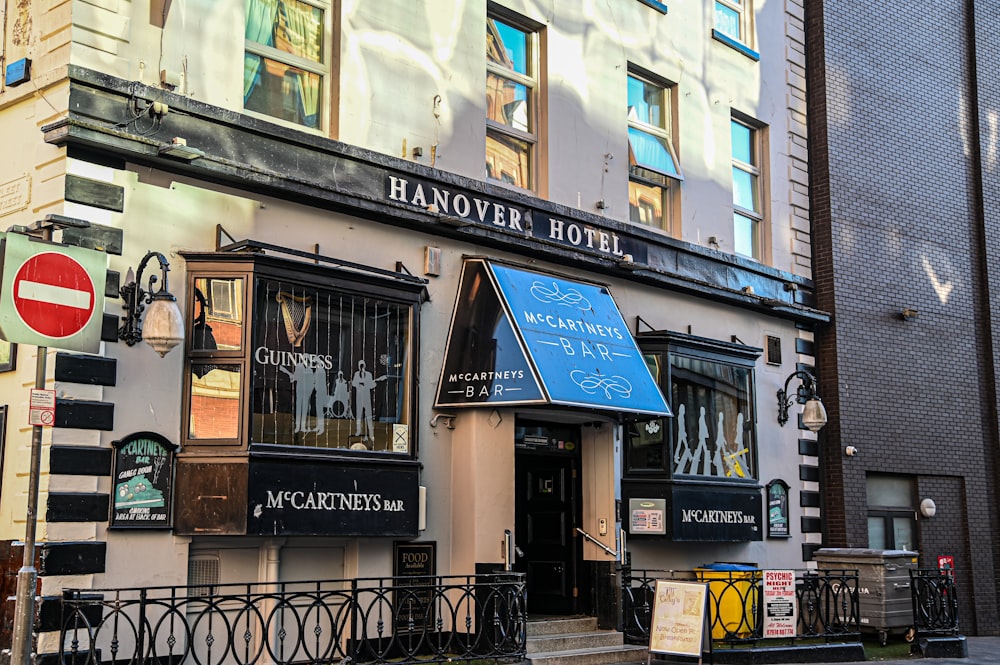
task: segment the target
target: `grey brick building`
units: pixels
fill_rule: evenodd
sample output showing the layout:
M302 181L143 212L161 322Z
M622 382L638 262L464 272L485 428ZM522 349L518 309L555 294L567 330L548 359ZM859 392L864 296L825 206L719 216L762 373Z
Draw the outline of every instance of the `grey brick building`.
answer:
M1000 208L997 147L1000 88L995 60L1000 20L981 2L865 4L833 0L807 3L814 270L819 306L832 314L832 322L815 336L821 389L831 417L820 438L825 546L917 549L922 567L938 567L938 557L952 557L959 589L961 627L966 634L997 634L998 517L997 512L998 391L997 386Z

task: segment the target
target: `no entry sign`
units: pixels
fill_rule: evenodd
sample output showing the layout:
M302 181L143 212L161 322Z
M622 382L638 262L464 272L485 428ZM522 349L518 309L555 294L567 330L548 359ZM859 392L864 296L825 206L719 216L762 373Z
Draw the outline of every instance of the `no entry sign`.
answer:
M2 293L0 297L0 336L11 342L97 353L99 349L103 309L103 295L107 261L105 253L78 247L35 241L21 234L6 234L4 245Z

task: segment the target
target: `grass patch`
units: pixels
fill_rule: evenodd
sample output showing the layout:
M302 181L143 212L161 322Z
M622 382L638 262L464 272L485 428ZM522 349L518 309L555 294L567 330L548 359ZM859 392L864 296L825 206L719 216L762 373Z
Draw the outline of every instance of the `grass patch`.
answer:
M890 635L885 646L881 646L876 636L863 635L862 640L864 647L867 661L899 660L920 657L911 655L911 648L912 644L905 641L902 635Z

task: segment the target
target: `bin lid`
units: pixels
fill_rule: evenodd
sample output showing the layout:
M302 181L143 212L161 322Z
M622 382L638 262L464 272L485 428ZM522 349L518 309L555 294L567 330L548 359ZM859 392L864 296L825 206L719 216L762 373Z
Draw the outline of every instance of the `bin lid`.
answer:
M696 569L697 570L726 571L758 571L759 569L753 566L743 564L719 562L706 564Z
M918 553L914 551L904 550L891 550L860 548L820 548L814 554L814 558L818 557L837 558L896 558L903 557L910 558L917 557Z

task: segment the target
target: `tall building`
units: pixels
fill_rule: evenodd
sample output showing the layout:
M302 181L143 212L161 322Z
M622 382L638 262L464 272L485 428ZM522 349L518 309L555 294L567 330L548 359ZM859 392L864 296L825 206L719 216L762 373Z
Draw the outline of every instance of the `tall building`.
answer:
M958 590L960 630L969 634L998 634L997 596L998 532L997 499L998 473L996 228L1000 203L997 193L996 122L1000 92L992 47L997 45L996 19L983 3L951 2L936 5L933 13L902 11L904 7L828 1L809 3L807 37L809 58L810 146L817 302L833 319L817 333L817 365L830 420L821 437L824 541L829 546L916 550L923 568L953 567Z
M401 544L426 545L438 574L472 574L508 566L527 573L530 612L610 614L602 599L617 596L614 565L624 546L637 568L689 569L713 562L736 562L762 568L805 568L821 542L819 447L793 398L787 424L779 421L778 391L811 398L815 327L830 320L813 299L802 4L753 1L600 3L299 0L90 0L70 3L7 3L0 116L0 214L9 247L26 245L20 231L48 218L57 241L101 249L118 284L154 292L167 284L182 308L185 342L162 357L123 332L120 289L109 290L99 344L78 351L56 338L49 345L46 385L56 391L55 426L43 428L39 538L43 597L58 596L64 586L84 588L391 576ZM38 344L21 342L0 382L5 430L0 536L13 548L8 568L17 569L16 542L24 536L30 437L28 393ZM60 229L68 217L90 227Z

